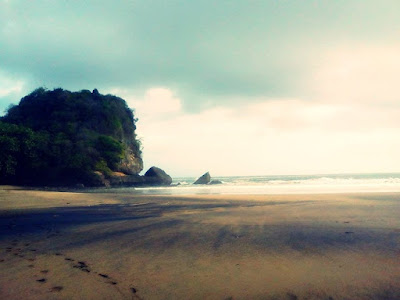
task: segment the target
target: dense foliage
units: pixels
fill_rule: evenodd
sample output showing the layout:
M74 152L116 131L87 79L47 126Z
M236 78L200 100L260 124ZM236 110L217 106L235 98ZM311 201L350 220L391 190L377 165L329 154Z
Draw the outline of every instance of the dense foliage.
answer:
M6 115L0 119L0 183L15 184L42 184L53 185L81 183L93 185L96 179L94 171L99 171L106 175L118 169L118 164L124 156L127 146L136 156L140 157L140 146L135 135L135 119L132 111L127 106L124 100L115 96L99 94L96 89L92 92L85 90L78 92L72 92L60 89L50 91L40 88L23 98L18 105L9 108Z

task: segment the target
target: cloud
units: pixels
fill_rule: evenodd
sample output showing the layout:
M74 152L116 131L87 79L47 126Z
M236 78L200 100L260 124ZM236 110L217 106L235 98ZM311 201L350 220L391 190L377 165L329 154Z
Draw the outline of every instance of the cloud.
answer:
M15 77L0 71L0 110L3 111L12 103L17 104L18 100L23 94L25 86L25 82L20 79L16 79Z
M19 93L22 91L23 83L22 81L13 82L9 83L11 82L8 80L1 80L0 78L0 97L3 97L8 96L15 93Z
M132 96L132 92L128 89L115 88L110 90L109 93L117 95L126 99L128 106L133 107L137 115L138 115L145 120L155 121L153 120L163 118L165 117L172 118L178 114L182 114L182 104L180 99L176 97L172 91L166 88L160 87L155 87L153 88L147 89L142 97L136 96Z
M185 100L184 107L193 111L204 109L203 104L213 99L223 104L236 102L247 97L299 97L309 92L303 90L304 82L319 62L320 54L348 40L382 42L397 40L399 1L392 0L380 5L373 1L332 1L319 4L288 1L256 1L250 5L244 2L214 1L125 1L27 1L16 0L0 3L0 38L2 46L2 58L0 66L10 72L25 74L33 80L30 86L62 87L74 90L91 88L109 89L115 86L122 86L144 91L155 86L168 86L178 90Z
M400 166L393 158L400 149L400 121L397 116L400 110L383 109L379 111L341 103L337 105L324 102L313 102L302 99L258 99L239 106L217 106L194 113L184 112L179 104L182 100L169 88L156 88L149 90L141 97L136 94L131 96L125 90L125 98L132 107L137 107L137 115L139 119L137 132L143 139L145 166L157 165L169 171L173 176L186 175L197 175L208 170L217 175L226 175L245 174L250 175L304 173L342 172L365 171L393 171ZM367 157L374 157L373 161Z
M348 43L328 51L323 55L321 66L312 74L309 89L315 91L315 97L328 102L341 103L390 105L391 104L398 105L400 98L398 92L398 78L400 78L400 43L391 44L377 45L367 43L361 44Z

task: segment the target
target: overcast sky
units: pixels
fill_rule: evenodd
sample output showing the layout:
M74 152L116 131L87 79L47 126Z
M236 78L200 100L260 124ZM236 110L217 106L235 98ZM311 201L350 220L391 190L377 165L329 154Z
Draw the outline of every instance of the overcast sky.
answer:
M40 86L76 90L97 88L101 93L112 93L125 99L139 118L137 133L143 141L145 166L157 165L173 176L197 176L206 171L214 175L252 175L369 172L400 172L400 0L349 0L179 1L121 1L36 0L32 1L0 0L0 111L4 111L11 103L17 104L21 97Z

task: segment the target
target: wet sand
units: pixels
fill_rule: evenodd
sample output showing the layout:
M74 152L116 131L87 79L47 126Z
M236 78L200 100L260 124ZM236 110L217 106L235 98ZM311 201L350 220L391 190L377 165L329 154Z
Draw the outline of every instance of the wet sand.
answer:
M386 193L374 194L279 195L143 196L127 194L30 191L0 188L0 299L400 299L400 194Z

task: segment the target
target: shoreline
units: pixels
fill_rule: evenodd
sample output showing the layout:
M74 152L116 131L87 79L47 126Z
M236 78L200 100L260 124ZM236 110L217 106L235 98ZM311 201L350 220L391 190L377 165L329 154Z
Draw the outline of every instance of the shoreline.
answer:
M398 217L400 206L400 193L361 193L277 195L144 195L121 193L95 193L0 189L0 298L12 299L208 299L383 299L400 297L400 264L398 257L400 250L400 221Z

